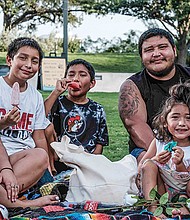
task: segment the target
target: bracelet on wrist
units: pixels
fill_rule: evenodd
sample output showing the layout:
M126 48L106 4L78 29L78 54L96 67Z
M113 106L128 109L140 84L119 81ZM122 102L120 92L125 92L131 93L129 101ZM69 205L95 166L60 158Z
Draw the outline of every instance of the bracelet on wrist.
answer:
M10 170L14 173L13 169L8 167L5 167L1 169L0 172L0 173L4 170Z

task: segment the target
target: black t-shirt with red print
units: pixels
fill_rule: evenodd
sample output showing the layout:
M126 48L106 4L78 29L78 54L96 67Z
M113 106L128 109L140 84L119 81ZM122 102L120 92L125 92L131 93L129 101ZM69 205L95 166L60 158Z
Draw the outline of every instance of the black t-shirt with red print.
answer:
M74 103L66 98L66 96L60 96L56 101L53 106L51 113L51 120L54 124L55 130L58 136L58 140L60 141L63 135L67 135L70 139L72 143L78 145L82 145L87 152L91 153L95 150L96 144L100 144L103 146L107 146L109 142L107 125L106 122L106 117L105 112L102 106L93 100L89 99L88 103L84 104L78 104Z

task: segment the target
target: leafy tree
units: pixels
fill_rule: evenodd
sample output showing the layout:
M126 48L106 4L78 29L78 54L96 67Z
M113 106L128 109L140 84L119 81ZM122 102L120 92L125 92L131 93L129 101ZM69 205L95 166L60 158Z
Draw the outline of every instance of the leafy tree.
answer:
M137 52L138 48L137 39L140 37L138 37L136 32L132 30L128 33L126 33L123 35L127 38L121 39L123 38L117 38L117 41L115 42L111 41L112 44L109 46L107 50L104 51L107 52L111 52L128 53L132 53Z
M29 32L35 30L38 24L44 24L48 22L57 23L63 22L63 4L64 0L25 0L21 1L7 0L0 0L0 10L1 8L4 16L3 19L3 26L5 31L9 31L16 27L22 28L27 26ZM69 2L68 13L68 19L70 23L74 25L81 22L82 16L77 16L73 13L78 11L83 12L87 12L93 3L93 1L83 0L66 0Z
M178 53L178 62L182 64L186 64L187 53L187 49L190 44L190 1L188 0L179 1L173 0L98 0L93 6L95 11L99 11L96 13L106 14L113 13L113 14L117 13L136 17L145 21L152 19L159 21L163 26L166 29L170 32L177 41Z
M70 39L68 45L68 51L72 53L74 53L79 52L80 48L81 41L75 37L75 38Z
M173 0L68 0L69 4L68 17L69 23L75 25L83 20L81 16L77 16L75 12L84 12L89 14L94 13L98 15L102 14L105 15L110 13L115 14L117 13L136 17L145 21L156 20L160 22L173 36L176 39L178 48L178 63L185 64L187 56L187 49L190 45L190 1L188 0L179 1ZM16 27L20 29L27 26L29 32L35 30L38 24L43 24L50 22L57 24L63 21L63 2L67 0L24 0L23 1L5 0L0 0L0 7L2 10L4 15L3 22L4 30L8 31Z
M109 40L108 40L104 38L99 38L96 40L92 40L90 36L89 36L81 42L81 51L88 53L88 52L93 53L111 52L112 53L132 53L137 52L137 48L138 34L132 30L128 33L126 33L124 34L124 38L118 37L119 38L114 37L113 39Z
M101 51L98 51L102 49L103 48L99 49L99 45L100 46L102 41L104 41L104 39L97 38L99 39L95 40L92 40L90 36L86 36L88 37L86 38L81 42L81 46L82 50L86 52L87 53L97 53Z

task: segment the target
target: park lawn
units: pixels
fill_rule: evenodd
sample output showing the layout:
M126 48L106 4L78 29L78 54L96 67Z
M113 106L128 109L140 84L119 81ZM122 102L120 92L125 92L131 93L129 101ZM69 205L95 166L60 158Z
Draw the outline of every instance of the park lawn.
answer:
M127 132L122 123L118 113L118 93L114 93L96 92L88 92L88 97L92 99L101 104L104 108L106 113L107 123L109 135L109 146L105 146L104 149L103 154L112 161L116 161L119 160L129 153L128 150L128 136ZM40 91L45 99L48 96L49 92Z
M139 71L141 68L141 63L140 58L138 55L134 54L129 54L109 53L100 53L96 54L84 53L73 54L69 53L68 56L68 61L70 61L77 58L81 58L86 60L91 63L94 67L96 72L104 72L123 73L133 73ZM5 61L6 53L7 52L0 52L0 64L6 64L6 59Z
M80 53L78 54L69 54L68 56L68 60L76 59L77 58L81 58L86 60L91 63L94 67L96 72L104 72L123 73L132 73L137 72L142 68L141 63L141 61L139 55L135 54L115 53L106 53L90 54L84 53L86 54Z
M0 64L6 64L6 52L0 52Z

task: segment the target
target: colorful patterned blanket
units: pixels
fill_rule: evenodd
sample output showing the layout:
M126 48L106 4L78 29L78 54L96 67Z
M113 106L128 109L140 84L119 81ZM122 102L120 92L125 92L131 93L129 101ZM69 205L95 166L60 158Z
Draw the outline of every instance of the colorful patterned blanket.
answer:
M29 207L24 209L20 208L9 209L9 220L39 220L43 219L53 220L57 220L61 219L66 220L160 220L160 218L155 217L149 212L145 209L139 208L126 208L112 204L98 203L95 201L86 201L82 203L71 203L65 202L65 199L68 187L68 178L71 171L63 173L56 177L53 182L44 184L44 183L49 181L48 173L44 176L45 180L42 180L41 187L34 188L30 190L26 194L22 195L28 199L33 199L41 195L56 194L60 197L62 202L52 205L45 206L41 208L31 208ZM174 218L168 218L167 220L175 219L175 220L179 219L190 220L190 215L185 216Z
M74 204L66 205L62 202L59 203L55 205L53 205L45 206L41 208L32 209L28 207L24 209L20 208L10 209L9 212L9 219L12 220L42 220L40 219L57 220L61 219L64 220L160 220L160 218L155 217L145 210L122 210L121 208L112 206L113 205L106 205L106 208L104 205L96 211L92 211L86 210L86 209L84 204ZM169 218L167 220L175 219L175 220L179 219L183 219L185 220L190 219L190 216L181 216L183 217Z
M29 208L22 209L20 208L9 210L9 219L12 220L16 220L20 219L25 220L31 219L30 220L50 219L52 220L56 219L71 220L91 220L89 219L98 220L126 220L131 219L138 220L159 220L159 218L157 218L149 214L148 212L140 210L136 211L129 211L131 210L123 211L121 209L117 207L108 206L106 207L102 206L101 210L100 210L96 212L85 210L85 207L82 208L81 204L74 204L72 208L71 204L70 206L66 206L62 203L58 203L60 204L45 206L42 208L33 209Z

